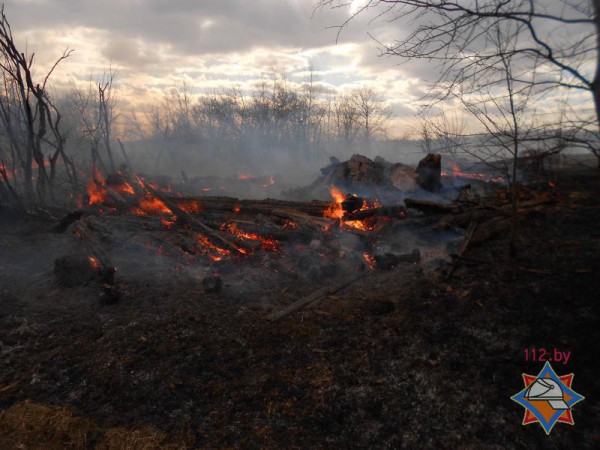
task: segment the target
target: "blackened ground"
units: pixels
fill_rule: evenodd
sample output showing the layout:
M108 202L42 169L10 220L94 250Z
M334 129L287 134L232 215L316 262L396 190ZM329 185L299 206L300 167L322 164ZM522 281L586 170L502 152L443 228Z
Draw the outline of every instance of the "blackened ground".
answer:
M165 433L159 442L190 448L591 448L599 447L600 343L600 205L596 180L566 184L559 204L522 215L518 258L509 261L505 236L465 252L465 260L448 282L407 263L387 272L374 273L315 307L273 324L264 319L272 310L251 299L232 299L223 294L204 294L201 285L161 281L145 283L119 282L124 295L118 305L100 305L95 286L72 289L51 288L43 279L53 259L39 260L39 281L24 285L25 276L12 269L9 250L1 254L0 291L0 409L0 448L93 448L111 428L147 429ZM509 398L523 388L521 373L537 374L543 364L524 361L524 350L531 347L571 351L569 364L553 364L558 374L575 373L573 388L587 398L574 408L575 427L558 424L548 437L538 424L522 426L523 409ZM72 407L76 414L98 424L93 436L59 438L45 430L15 424L14 413L28 399L36 404ZM15 225L23 252L34 252L37 246L54 246L36 231L36 225L6 221L2 224L5 249L15 249Z

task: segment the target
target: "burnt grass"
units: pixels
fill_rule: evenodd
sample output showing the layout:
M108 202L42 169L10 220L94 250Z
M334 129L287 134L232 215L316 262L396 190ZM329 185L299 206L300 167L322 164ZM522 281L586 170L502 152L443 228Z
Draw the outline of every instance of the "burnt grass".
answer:
M321 303L273 324L265 316L282 305L267 307L256 299L204 293L200 285L165 279L138 281L118 280L122 297L117 305L105 305L98 301L98 286L63 289L40 281L52 271L53 253L38 250L62 246L47 233L48 224L14 218L3 219L0 252L0 409L0 448L94 448L105 430L116 426L129 430L148 429L163 434L162 445L174 444L183 448L597 448L600 444L599 420L600 364L599 294L600 290L600 206L597 180L572 180L559 189L559 203L531 210L520 216L518 257L509 260L507 236L501 235L469 250L449 281L406 262L387 272L375 272ZM558 424L548 437L538 424L521 426L524 410L509 398L523 388L521 373L537 374L543 363L525 361L524 349L534 347L572 352L568 364L553 364L557 374L575 373L573 388L587 398L574 407L575 426ZM95 421L99 431L79 442L64 436L52 442L46 432L26 433L3 420L8 412L25 401L68 408L76 415ZM39 253L38 266L25 269L12 262L18 253Z

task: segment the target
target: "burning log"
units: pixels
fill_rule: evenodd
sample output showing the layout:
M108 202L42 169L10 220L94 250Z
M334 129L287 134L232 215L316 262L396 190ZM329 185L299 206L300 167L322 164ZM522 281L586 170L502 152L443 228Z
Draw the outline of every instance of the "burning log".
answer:
M242 253L248 249L245 244L238 241L236 245L211 228L191 216L181 209L173 202L164 196L155 189L149 185L145 185L146 189L153 195L164 203L178 219L182 223L188 226L194 231L202 235L211 243L215 246L226 250L235 254Z
M242 214L251 215L260 214L269 215L274 209L290 209L314 216L322 216L323 210L327 207L329 203L325 201L314 200L301 202L271 199L259 200L242 200L230 197L171 197L168 199L182 208L186 205L197 210L197 212L207 211L222 212L233 212L237 214Z
M273 224L257 224L253 222L236 220L233 220L226 223L223 228L226 230L230 228L231 225L235 226L235 229L245 235L249 235L264 236L266 238L277 241L282 241L284 242L293 240L297 242L309 242L313 234L307 232L303 229L298 228L294 229L285 229Z
M271 213L273 216L294 221L307 227L313 229L317 229L321 231L326 227L330 226L332 222L326 218L313 216L303 213L297 211L291 210L276 209L271 211Z
M407 216L407 211L405 207L401 206L384 206L380 207L372 208L356 211L352 213L346 214L340 219L343 221L358 221L363 220L374 217L403 218Z

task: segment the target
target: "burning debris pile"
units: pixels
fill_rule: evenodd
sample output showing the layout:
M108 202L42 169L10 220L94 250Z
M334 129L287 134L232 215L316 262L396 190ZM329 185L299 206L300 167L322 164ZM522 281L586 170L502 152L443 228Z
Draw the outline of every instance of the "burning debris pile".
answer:
M56 260L55 273L60 285L71 286L88 282L94 278L102 284L106 301L115 302L119 296L114 258L119 259L119 247L136 256L134 266L142 259L149 266L157 255L162 263L200 278L206 292L219 292L223 287L222 277L227 276L228 283L251 288L258 278L275 286L291 280L302 280L301 285L317 285L327 279L330 286L344 286L359 273L366 273L370 270L388 270L402 264L420 263L426 269L436 270L451 259L449 255L458 249L466 232L467 240L485 238L487 225L480 228L475 236L471 224L492 218L492 232L501 232L509 226L507 220L483 209L476 211L464 201L469 189L463 189L458 198L451 202L446 196L456 194L456 189L447 190L443 184L440 155L428 155L415 170L400 164L393 165L356 155L346 163L334 162L322 170L324 175L318 181L319 186L328 183L329 201L253 200L228 197L188 196L173 191L171 185L161 186L125 170L105 176L94 167L86 192L79 200L79 209L68 214L54 229L61 234L70 231L80 239L84 250L81 255L67 255ZM128 263L120 257L119 274L126 274ZM309 191L318 187L314 182Z

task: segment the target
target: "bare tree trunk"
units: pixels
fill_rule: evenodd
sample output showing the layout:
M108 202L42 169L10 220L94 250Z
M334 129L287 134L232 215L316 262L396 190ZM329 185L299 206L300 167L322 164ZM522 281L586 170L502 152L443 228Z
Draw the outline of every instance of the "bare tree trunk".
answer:
M596 68L594 78L591 84L591 90L594 100L597 124L600 132L600 0L593 0L594 14L594 20L596 28L597 56L596 61ZM600 152L599 143L596 141L596 146L595 155L598 160L598 168L600 171Z

